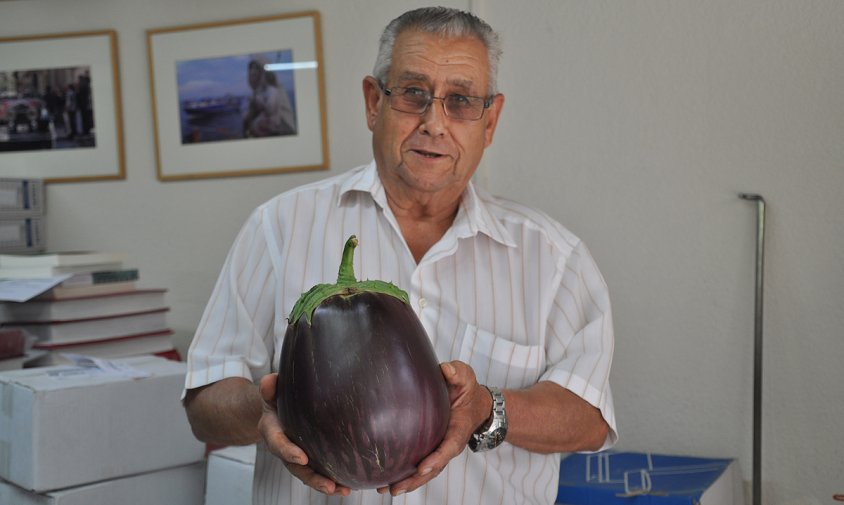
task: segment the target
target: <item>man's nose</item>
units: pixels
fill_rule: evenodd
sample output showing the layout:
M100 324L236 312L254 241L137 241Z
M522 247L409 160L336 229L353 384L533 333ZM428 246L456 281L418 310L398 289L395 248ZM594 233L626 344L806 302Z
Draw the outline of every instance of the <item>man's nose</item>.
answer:
M446 122L449 120L445 110L444 98L433 97L431 102L425 111L421 116L422 119L420 127L423 131L433 136L438 136L444 134L446 127Z

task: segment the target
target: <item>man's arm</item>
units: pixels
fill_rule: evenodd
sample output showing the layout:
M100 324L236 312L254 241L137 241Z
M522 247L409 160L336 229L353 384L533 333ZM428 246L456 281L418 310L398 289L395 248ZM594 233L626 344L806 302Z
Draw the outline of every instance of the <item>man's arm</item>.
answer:
M200 441L222 445L246 445L257 442L261 437L258 426L262 414L263 402L258 387L245 378L230 377L200 388L188 390L184 402L188 418L194 434Z
M587 451L595 451L602 447L610 430L600 411L577 395L555 383L544 381L524 390L504 390L505 400L509 426L505 441L533 452L548 453ZM553 420L553 422L543 422L543 420Z

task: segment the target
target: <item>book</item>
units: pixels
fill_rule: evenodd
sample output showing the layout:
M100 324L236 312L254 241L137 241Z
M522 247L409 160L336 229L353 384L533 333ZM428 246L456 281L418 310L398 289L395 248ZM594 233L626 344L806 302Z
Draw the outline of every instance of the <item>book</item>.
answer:
M135 281L139 279L139 271L135 268L122 268L113 270L100 270L89 272L83 272L74 274L60 283L58 287L66 288L118 282Z
M40 342L50 342L55 344L66 343L78 343L112 339L137 334L161 331L167 327L166 320L166 313L170 307L156 309L140 312L71 320L35 321L15 321L14 326L23 329L35 337Z
M165 308L165 289L137 289L133 291L126 291L118 293L56 298L42 295L28 301L19 303L11 302L5 303L5 315L6 321L14 322L19 321L33 322L75 320L95 318L123 314L136 313ZM106 284L87 287L109 286Z
M93 273L93 272L119 270L122 266L120 262L114 263L106 263L90 265L76 265L54 266L49 265L25 267L4 267L0 266L0 279L48 278L68 274Z
M18 328L0 328L0 359L18 357L22 356L26 353L27 347L27 340L26 336L22 330Z
M110 252L84 251L69 251L65 252L53 252L29 255L5 254L0 254L0 268L21 268L86 266L117 263L121 263L125 260L122 254Z
M101 295L123 293L133 291L137 289L135 281L124 281L120 282L111 282L95 284L69 285L62 283L55 287L37 296L32 300L51 300Z
M133 334L92 342L62 343L38 342L32 348L43 353L37 360L26 366L45 366L72 363L61 355L68 353L110 359L152 354L161 355L173 352L175 348L172 338L173 332L168 327L159 331Z

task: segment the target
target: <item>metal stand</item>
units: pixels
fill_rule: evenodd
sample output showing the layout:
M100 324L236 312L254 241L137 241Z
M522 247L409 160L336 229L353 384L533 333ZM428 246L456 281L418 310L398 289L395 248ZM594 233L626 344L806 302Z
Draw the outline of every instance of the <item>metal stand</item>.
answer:
M761 505L761 484L762 408L762 342L764 261L765 211L765 201L760 195L740 193L739 198L757 202L756 259L755 313L754 324L754 382L753 405L753 472L752 493L753 505Z

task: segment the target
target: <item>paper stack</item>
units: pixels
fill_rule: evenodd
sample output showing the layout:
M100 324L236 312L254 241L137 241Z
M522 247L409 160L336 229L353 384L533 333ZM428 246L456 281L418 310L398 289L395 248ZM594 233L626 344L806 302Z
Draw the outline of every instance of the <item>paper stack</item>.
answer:
M0 278L21 280L46 278L57 280L57 284L39 295L21 302L6 302L2 304L3 327L19 329L34 339L31 348L42 353L33 362L25 362L25 366L41 366L68 362L61 356L66 353L106 358L113 358L151 354L164 354L178 359L166 317L169 310L165 298L166 289L141 289L136 286L138 269L123 267L123 254L103 252L66 252L23 256L0 254Z

